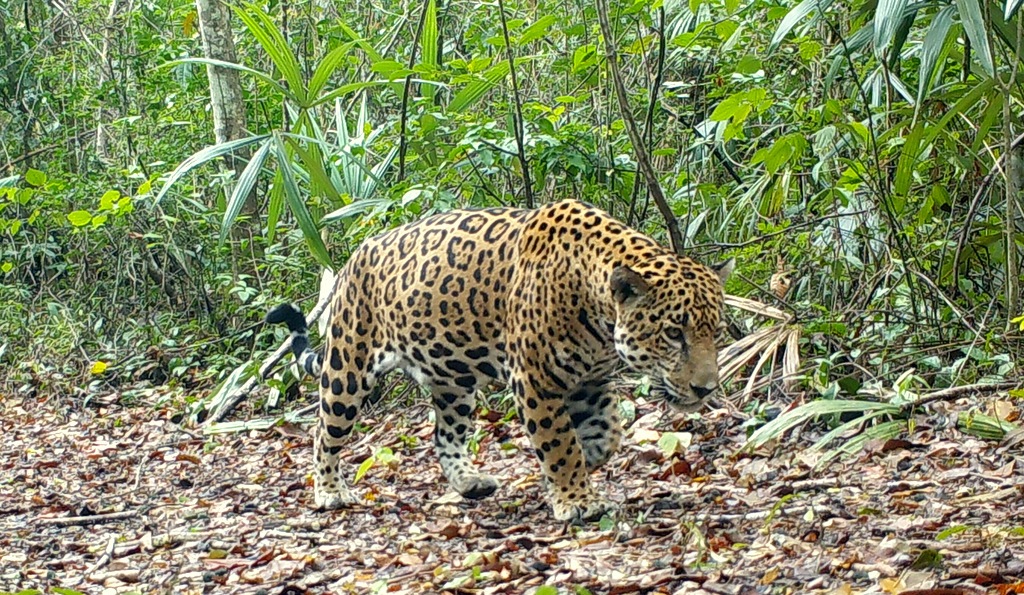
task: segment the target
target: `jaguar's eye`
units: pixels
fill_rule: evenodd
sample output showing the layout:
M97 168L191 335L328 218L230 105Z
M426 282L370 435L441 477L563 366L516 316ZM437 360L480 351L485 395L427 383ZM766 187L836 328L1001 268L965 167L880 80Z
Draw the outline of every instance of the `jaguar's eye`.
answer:
M682 329L675 327L670 327L665 330L665 334L668 339L674 342L680 343L683 341L684 335Z

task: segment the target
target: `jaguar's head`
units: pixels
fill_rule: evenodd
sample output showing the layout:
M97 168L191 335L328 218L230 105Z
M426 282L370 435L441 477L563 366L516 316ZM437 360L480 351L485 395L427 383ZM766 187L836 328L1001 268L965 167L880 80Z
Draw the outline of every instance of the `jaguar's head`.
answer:
M614 336L616 351L625 362L637 371L648 375L652 383L652 395L662 397L679 410L690 411L697 410L719 385L716 342L724 329L722 314L724 301L723 284L734 268L734 259L709 267L688 259L667 254L658 256L654 261L635 266L615 266L609 278L611 293L615 303L616 317Z

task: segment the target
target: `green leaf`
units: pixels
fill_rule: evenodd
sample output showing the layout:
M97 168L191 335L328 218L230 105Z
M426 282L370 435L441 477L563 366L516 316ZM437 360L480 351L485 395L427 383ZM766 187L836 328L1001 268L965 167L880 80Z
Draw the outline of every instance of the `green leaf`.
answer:
M545 586L538 587L536 591L535 590L535 595L559 595L557 588L547 585L543 585Z
M757 430L748 440L745 449L753 449L781 436L791 429L821 415L827 415L848 412L868 412L899 413L899 407L893 404L858 400L817 400L803 405L787 412Z
M244 8L235 6L235 12L243 22L274 64L281 76L287 81L289 90L296 96L296 102L304 107L307 99L306 89L303 84L303 76L297 59L291 50L289 44L270 18L258 5L251 3L246 3Z
M282 174L282 184L286 203L296 220L314 256L323 266L333 269L334 267L328 252L319 233L319 229L301 196L300 190L291 170L291 160L284 142L280 136L275 135L275 155L279 164L279 170Z
M775 51L783 40L801 20L819 9L823 12L827 10L831 5L834 0L803 0L785 16L774 34L767 51L769 54Z
M173 185L191 170L218 157L229 154L240 148L263 141L271 137L268 133L231 141L207 147L195 153L179 165L166 179L160 191L153 200L153 204L158 204Z
M971 42L972 49L977 58L982 69L991 77L995 77L992 52L988 42L988 37L981 7L978 0L956 0L956 5L964 30Z
M740 59L736 66L736 72L743 74L750 75L754 74L763 68L760 60L750 54Z
M925 122L920 122L912 128L903 145L895 176L894 189L895 194L905 196L909 193L910 185L919 159L921 138L927 126Z
M324 167L323 161L320 155L319 151L314 152L307 149L301 145L293 138L289 136L287 139L291 147L298 155L310 177L311 185L318 190L324 193L329 200L334 203L338 203L343 202L343 198L334 184Z
M271 148L270 140L262 144L250 160L240 175L236 183L225 209L225 213L222 222L219 239L219 245L223 245L234 221L249 196L258 176Z
M87 211L81 210L77 210L68 214L67 218L72 225L76 227L81 227L89 224L92 220L92 214Z
M909 0L879 0L875 11L873 33L874 31L873 42L875 56L880 59L888 55L886 52L892 44L897 31L906 17L904 13Z
M276 228L284 206L283 181L283 176L280 166L276 171L268 193L267 232L267 241L272 243L276 235Z
M375 464L375 458L372 456L370 456L361 463L357 469L353 482L353 484L357 484Z
M333 50L321 60L309 82L309 93L310 97L314 97L320 93L332 75L351 51L354 43L347 43L341 45Z
M940 70L943 60L947 53L950 44L946 42L950 39L949 33L953 20L954 7L948 6L943 8L934 16L920 48L919 87L917 97L918 110L923 101L930 91L932 84Z
M112 210L116 201L120 198L120 192L116 190L109 190L100 198L99 205L100 210Z
M468 84L454 96L448 107L451 112L460 113L479 100L508 76L510 71L509 62L503 60L484 72L481 79L475 80Z
M249 74L261 80L275 88L286 97L298 103L299 99L288 87L281 84L276 78L254 69L238 64L219 60L204 58L185 58L164 63L161 67L171 67L182 64L196 63L217 66L242 72Z
M995 89L995 78L986 78L965 94L951 107L947 109L942 118L936 123L928 127L922 137L921 146L928 146L932 143L937 135L944 130L951 120L973 109L978 102L988 93Z
M548 30L553 24L557 22L557 18L552 15L547 15L542 17L522 32L515 45L522 46L545 36Z
M35 187L41 187L45 185L47 180L47 177L45 173L36 169L28 169L24 176L27 183Z
M936 537L936 541L943 541L948 538L959 534L963 533L969 529L969 527L965 525L955 525L944 530L938 533Z
M13 269L14 267L13 263L12 263L8 261L0 265L0 272L6 273L10 273Z
M427 0L424 7L424 17L423 30L421 34L421 63L427 66L432 70L436 69L438 64L439 44L438 46L439 34L435 0ZM420 91L429 103L433 103L437 88L431 85L421 86Z

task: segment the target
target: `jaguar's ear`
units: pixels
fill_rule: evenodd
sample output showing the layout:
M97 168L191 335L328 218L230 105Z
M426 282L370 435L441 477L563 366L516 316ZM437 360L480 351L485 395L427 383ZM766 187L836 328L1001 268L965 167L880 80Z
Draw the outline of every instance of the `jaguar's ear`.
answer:
M643 298L649 292L649 285L640 275L627 266L616 266L613 270L610 276L610 284L613 297L617 303L623 305L636 302Z
M734 270L736 262L734 257L728 260L711 266L712 270L716 272L723 286Z

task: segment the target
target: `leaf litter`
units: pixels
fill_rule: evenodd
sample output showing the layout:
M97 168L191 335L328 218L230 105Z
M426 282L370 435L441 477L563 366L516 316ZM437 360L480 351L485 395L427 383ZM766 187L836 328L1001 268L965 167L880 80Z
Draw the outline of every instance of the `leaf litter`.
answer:
M503 483L493 498L469 502L448 489L433 451L428 407L381 407L347 448L348 479L363 471L355 489L363 501L347 511L319 512L311 509L310 443L304 426L290 422L275 429L205 435L171 422L175 410L105 403L88 409L69 398L0 398L0 591L119 593L374 593L587 594L908 593L921 594L1024 593L1024 459L1019 443L983 441L920 415L913 434L874 442L854 456L818 466L823 453L809 449L815 431L746 453L744 417L725 408L681 419L641 400L620 452L592 477L596 486L619 506L618 514L578 528L554 522L543 496L539 467L521 427L489 412L479 418L479 465Z

